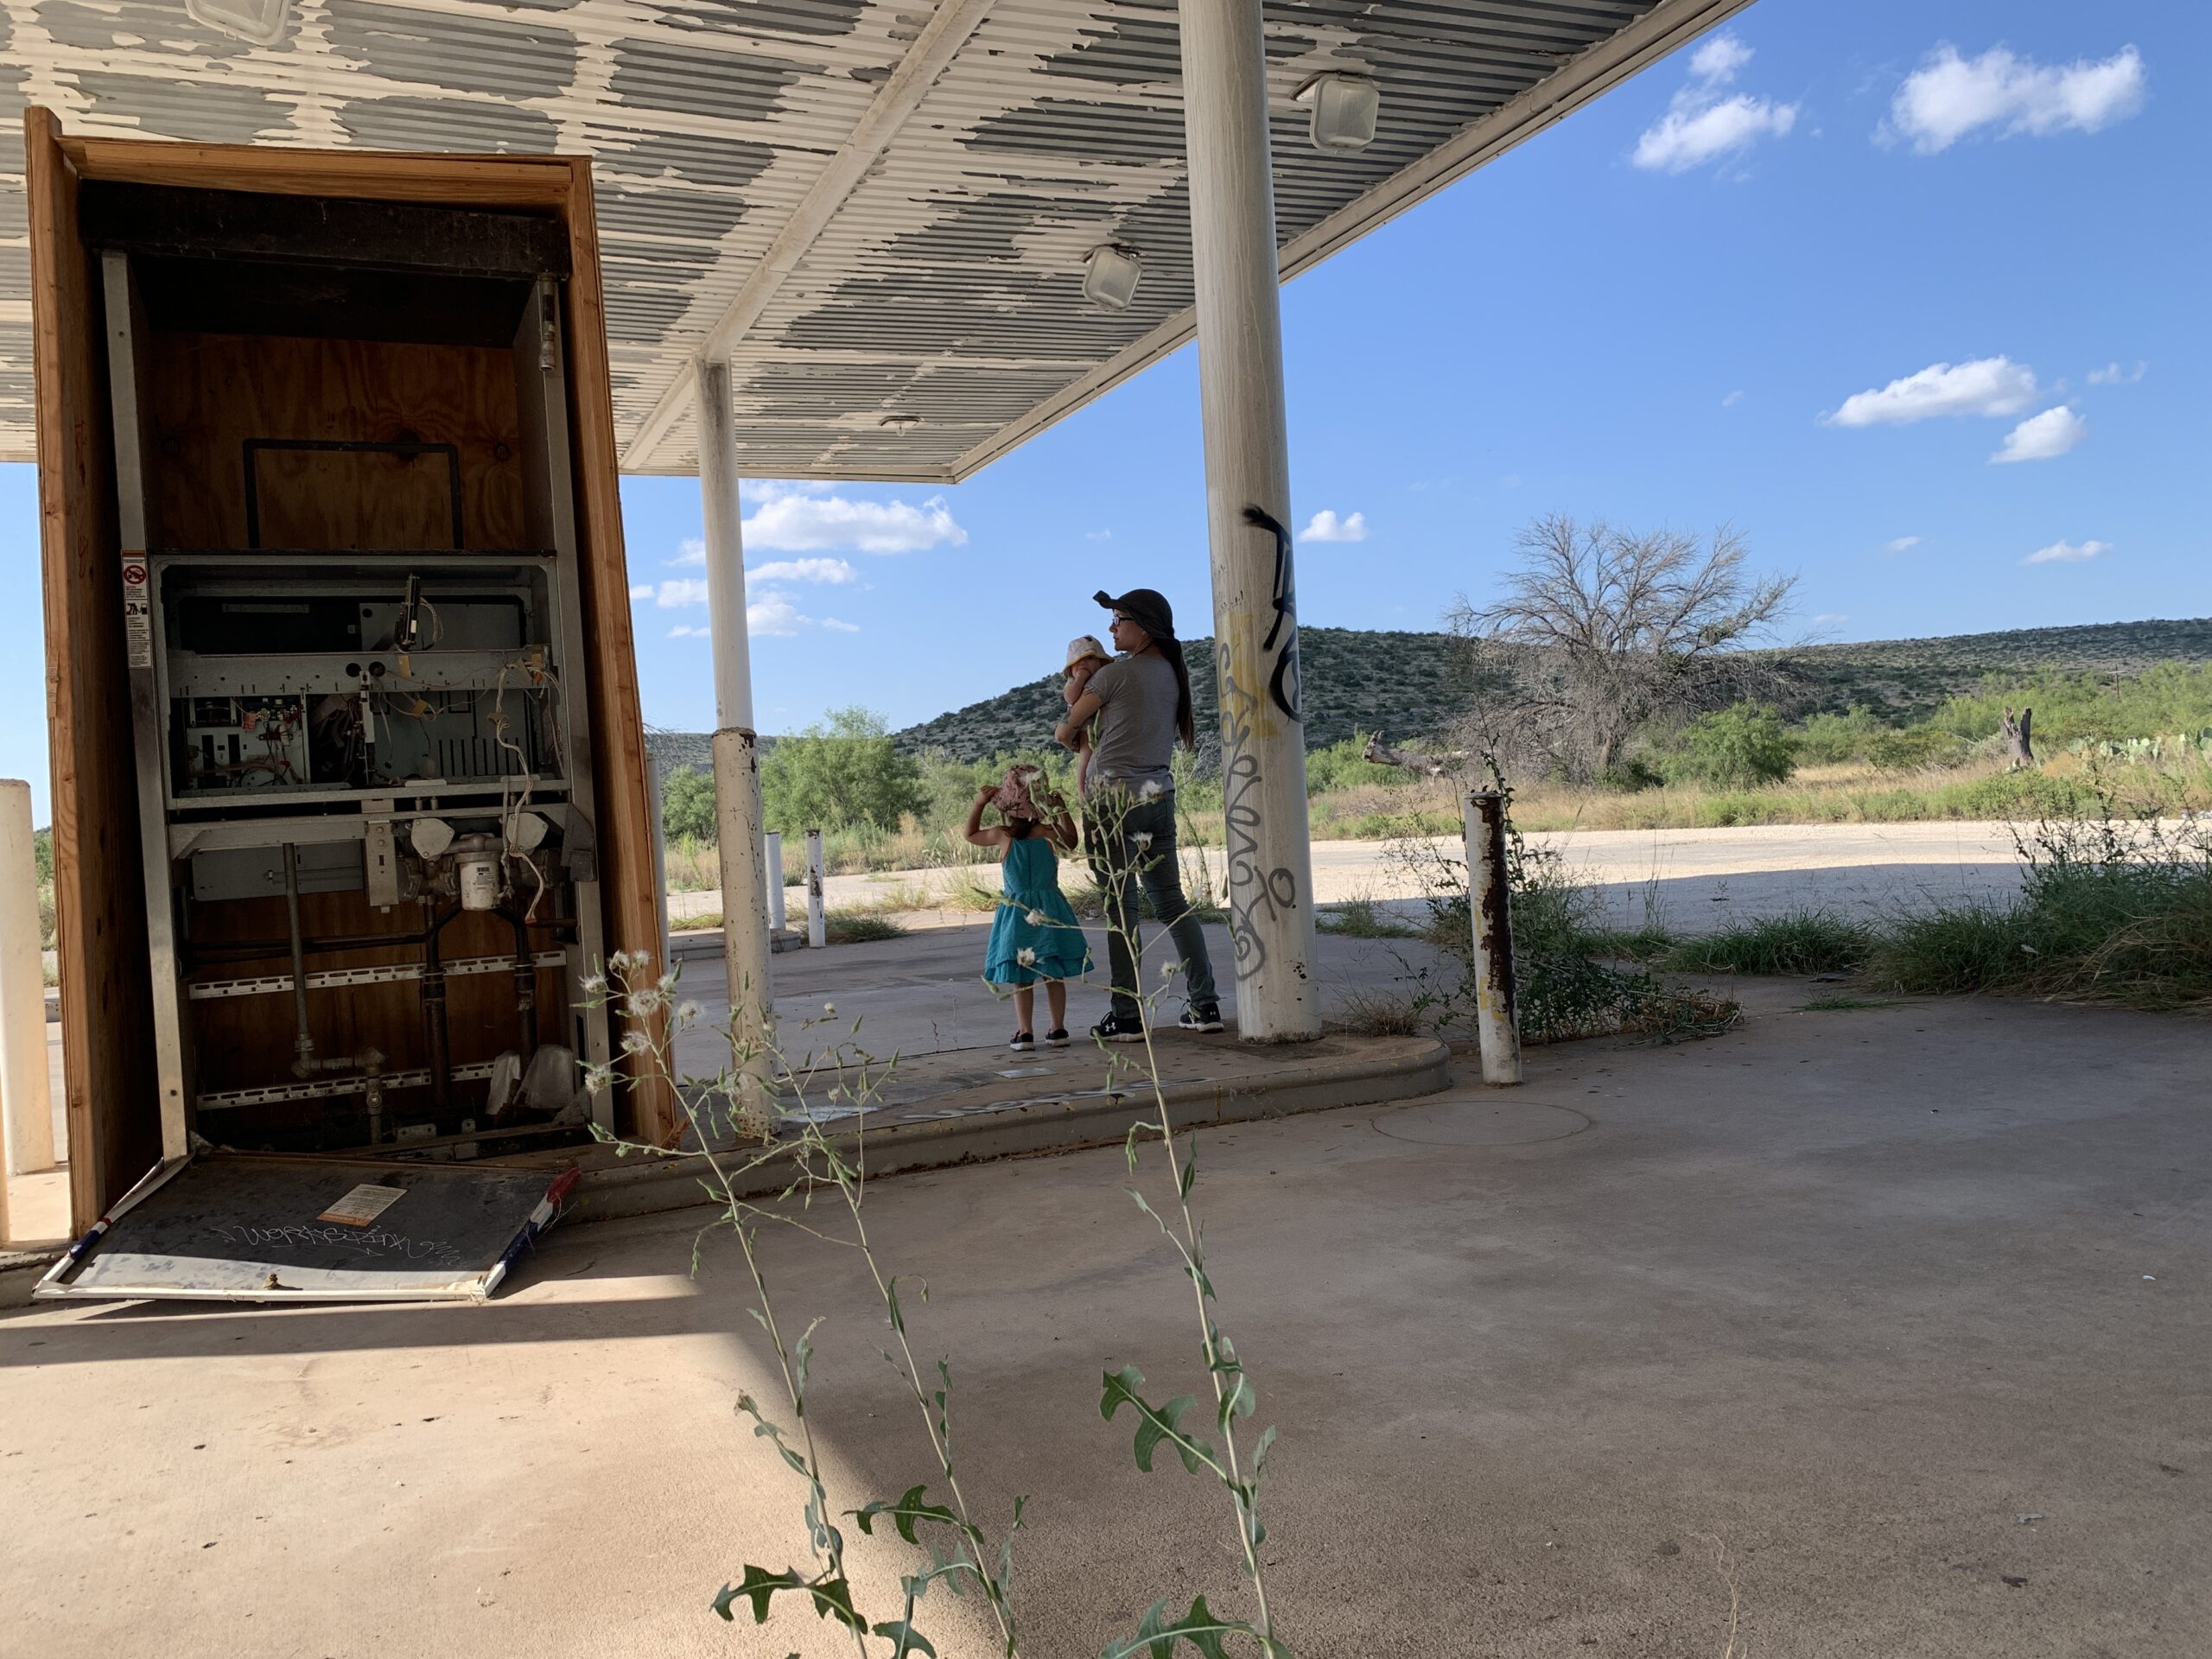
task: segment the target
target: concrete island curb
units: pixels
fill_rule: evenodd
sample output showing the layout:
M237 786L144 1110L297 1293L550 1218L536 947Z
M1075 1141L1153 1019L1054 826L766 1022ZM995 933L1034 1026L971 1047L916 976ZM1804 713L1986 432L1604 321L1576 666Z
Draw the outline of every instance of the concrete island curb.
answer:
M866 1132L869 1178L1033 1154L1066 1152L1122 1142L1132 1124L1150 1116L1151 1093L1140 1084L992 1103L931 1120L902 1122ZM1440 1091L1449 1085L1449 1046L1434 1039L1405 1039L1388 1054L1337 1058L1235 1082L1186 1081L1166 1084L1162 1092L1182 1128L1204 1127L1410 1098ZM642 1164L633 1160L587 1169L563 1224L645 1215L709 1205L697 1170L690 1159L671 1158ZM787 1161L779 1159L755 1169L740 1195L756 1196L779 1191L789 1179ZM861 1136L849 1133L834 1138L849 1152L857 1150Z

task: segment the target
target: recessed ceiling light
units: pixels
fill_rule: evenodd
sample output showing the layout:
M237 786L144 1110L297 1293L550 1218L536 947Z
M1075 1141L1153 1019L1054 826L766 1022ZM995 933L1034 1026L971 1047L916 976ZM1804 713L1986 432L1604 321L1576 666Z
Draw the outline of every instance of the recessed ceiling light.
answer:
M192 18L228 36L261 45L274 45L282 38L290 19L291 0L186 0L185 10Z
M1118 311L1126 308L1131 302L1141 274L1141 257L1136 249L1122 244L1109 244L1095 247L1088 257L1083 289L1085 298L1107 308Z
M1310 139L1316 148L1325 152L1353 152L1364 149L1375 138L1379 105L1379 84L1372 79L1359 75L1332 73L1317 76L1296 93L1297 101L1307 104L1311 111Z

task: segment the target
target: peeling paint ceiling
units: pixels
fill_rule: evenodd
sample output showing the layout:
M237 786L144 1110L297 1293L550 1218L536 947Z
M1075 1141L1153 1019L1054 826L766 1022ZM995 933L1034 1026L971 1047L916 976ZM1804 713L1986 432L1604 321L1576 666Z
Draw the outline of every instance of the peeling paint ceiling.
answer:
M588 154L594 159L617 419L628 472L694 472L690 361L702 347L730 358L741 465L750 476L956 481L1186 340L1192 333L1190 243L1174 0L296 0L276 45L251 46L192 19L181 0L0 0L0 459L33 455L21 108L43 104L73 133L297 146ZM1287 278L1748 4L1750 0L1265 0L1278 230ZM1309 143L1299 88L1329 70L1371 75L1382 90L1376 141L1358 153L1321 153ZM1139 249L1144 273L1132 305L1112 313L1082 297L1084 257L1105 241Z

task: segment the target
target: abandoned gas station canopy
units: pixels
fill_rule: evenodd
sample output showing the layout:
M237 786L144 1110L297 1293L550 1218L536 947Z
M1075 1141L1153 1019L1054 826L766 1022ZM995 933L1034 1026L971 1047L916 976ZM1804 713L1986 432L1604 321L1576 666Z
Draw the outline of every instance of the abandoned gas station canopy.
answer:
M738 450L753 476L957 481L1192 337L1192 291L1177 16L1172 0L0 0L0 459L32 459L30 325L18 121L25 102L57 110L71 132L275 145L586 154L594 158L615 405L625 471L694 472L691 359L701 352L730 361ZM1749 0L1268 0L1264 5L1281 273L1292 276L1737 10Z

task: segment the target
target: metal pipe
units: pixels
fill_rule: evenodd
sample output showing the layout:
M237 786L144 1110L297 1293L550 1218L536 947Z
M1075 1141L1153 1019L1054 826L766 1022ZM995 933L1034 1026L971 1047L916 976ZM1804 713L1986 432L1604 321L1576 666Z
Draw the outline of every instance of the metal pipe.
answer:
M1247 1041L1304 1040L1321 1034L1291 539L1291 509L1262 8L1257 0L1179 0L1179 35L1216 641L1215 658L1223 752L1228 905L1236 947L1237 1027Z
M424 1019L434 1108L442 1114L450 1106L452 1080L446 977L440 957L439 935L459 912L457 908L441 918L435 915L435 900L426 898L423 902L427 911L420 1000Z
M821 948L826 944L826 918L824 902L824 880L823 831L810 829L806 834L807 869L806 879L808 923L808 942L810 948Z
M295 843L285 842L282 851L296 1019L295 1061L292 1069L296 1077L306 1077L315 1071L314 1043L309 1032L306 959L299 899L297 851Z
M255 960L285 954L289 947L286 940L212 942L187 949L187 964L197 966L226 962ZM304 938L304 951L310 956L371 949L410 947L419 950L425 940L420 931L403 933ZM556 943L574 943L576 929L572 918L553 918L529 921L529 927L549 933Z
M1477 994L1477 1023L1484 1083L1502 1087L1522 1082L1510 920L1505 797L1496 791L1476 791L1467 795L1465 811L1465 834Z

